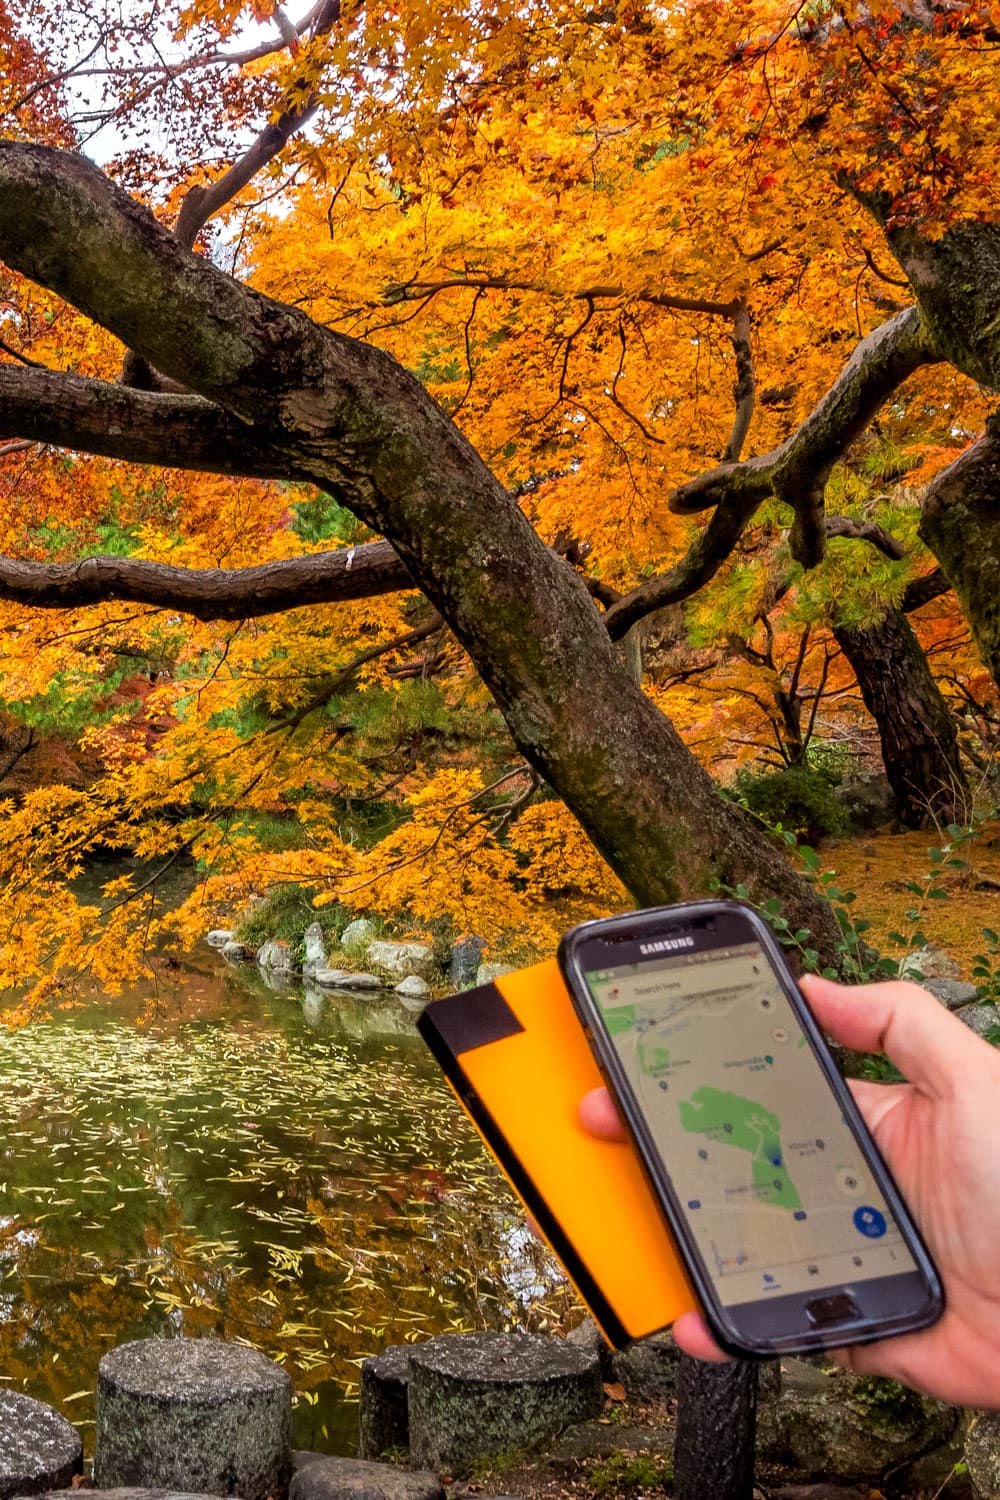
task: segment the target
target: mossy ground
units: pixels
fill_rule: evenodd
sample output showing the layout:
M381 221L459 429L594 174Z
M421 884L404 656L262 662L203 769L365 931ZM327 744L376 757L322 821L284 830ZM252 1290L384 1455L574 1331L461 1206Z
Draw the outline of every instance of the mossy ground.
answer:
M928 850L943 848L949 841L949 834L932 829L894 834L880 832L864 838L824 841L818 848L823 868L836 870L840 889L855 892L854 914L872 922L865 939L886 955L899 957L902 950L889 939L890 932L908 933L916 928L905 915L916 906L922 911L919 926L933 945L942 948L961 965L963 977L970 977L973 957L984 950L983 928L1000 929L1000 821L994 820L981 825L975 836L955 849L956 855L967 862L968 868L937 871ZM946 898L921 901L907 885L912 881L922 884L933 871L935 886L948 892Z

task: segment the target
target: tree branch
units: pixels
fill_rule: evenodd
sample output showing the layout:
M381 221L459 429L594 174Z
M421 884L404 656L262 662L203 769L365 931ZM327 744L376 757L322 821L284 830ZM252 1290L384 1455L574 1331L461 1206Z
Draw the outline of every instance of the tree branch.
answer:
M148 210L112 184L92 163L82 156L42 146L0 140L0 255L13 267L74 304L80 311L111 331L157 369L261 429L281 430L286 414L293 426L315 427L315 411L282 412L295 396L322 387L331 354L348 341L315 326L304 314L271 301L182 247Z
M78 607L111 600L125 600L183 613L203 621L257 618L302 606L367 598L417 587L390 543L380 542L246 568L194 570L140 559L102 556L65 564L28 563L0 555L0 598L43 609Z
M726 463L677 488L669 499L670 510L681 514L717 506L727 497L757 495L758 502L773 493L791 506L795 514L791 543L793 556L807 568L819 562L824 552L823 496L829 471L897 387L918 368L939 358L927 333L918 307L909 307L875 329L858 343L839 378L786 442L772 452L738 464Z
M736 410L733 427L723 454L723 463L734 463L739 460L749 429L754 407L755 382L750 335L750 322L749 309L744 299L740 299L733 321L733 331L731 337L736 363L736 381L734 387Z
M194 186L186 194L174 227L174 235L181 244L190 249L203 225L227 203L270 161L282 150L289 140L315 113L318 107L315 91L311 90L305 100L295 104L286 103L276 118L268 123L245 153L219 178L209 187ZM341 0L326 0L316 14L311 33L312 39L326 35L341 17ZM285 42L296 39L297 33L288 38L282 32Z
M900 606L901 610L905 613L913 612L932 600L950 591L951 585L941 567L937 567L929 573L911 580L905 588Z
M760 503L755 491L756 477L749 465L738 465L733 468L750 471L751 477L745 494L730 497L718 505L708 525L695 541L684 558L666 573L647 582L610 604L604 618L612 638L617 639L637 621L653 611L689 598L710 580L729 555ZM826 535L847 537L868 542L893 560L901 560L906 554L897 539L877 523L859 521L839 516L825 516L823 522ZM933 589L920 603L948 589L947 583L930 585L927 580L917 580L908 587L915 590L918 582ZM914 603L902 607L917 608L920 604Z
M738 297L724 302L708 298L694 298L672 293L655 291L648 288L632 293L616 283L574 290L568 294L573 301L636 301L670 310L692 312L735 319L744 303ZM461 289L535 292L544 295L553 295L553 288L540 281L517 280L504 277L471 276L443 278L433 281L413 281L392 287L386 294L382 304L390 306L400 303L429 300L443 291Z
M22 441L6 445L0 452L14 452L38 442L133 462L246 477L296 479L288 460L258 440L252 429L215 405L195 395L168 395L141 391L36 366L26 368L0 363L0 430Z
M828 537L842 537L867 541L891 559L899 561L905 556L905 551L899 540L878 523L861 521L849 517L826 515L824 521L825 532Z
M731 497L717 507L708 524L695 540L685 557L665 574L644 583L609 608L603 617L612 639L618 640L640 619L655 610L688 598L711 579L729 555L761 501L752 491L747 495Z

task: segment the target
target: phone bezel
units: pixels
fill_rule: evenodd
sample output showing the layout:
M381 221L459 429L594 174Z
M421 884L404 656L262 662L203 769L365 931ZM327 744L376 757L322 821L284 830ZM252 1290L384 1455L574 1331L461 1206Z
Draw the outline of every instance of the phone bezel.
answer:
M680 1251L714 1337L725 1350L738 1356L766 1357L866 1342L926 1327L939 1317L945 1303L940 1280L917 1228L766 923L753 909L734 901L716 900L650 909L582 924L564 935L557 956L574 1005L606 1081L621 1110L669 1228ZM620 951L629 944L673 938L692 938L691 948L700 951L752 941L759 942L796 1017L875 1182L892 1211L916 1265L915 1271L730 1305L722 1304L688 1225L688 1220L584 977L586 970L634 960ZM804 1306L818 1295L834 1295L842 1291L854 1297L862 1313L857 1319L811 1328Z

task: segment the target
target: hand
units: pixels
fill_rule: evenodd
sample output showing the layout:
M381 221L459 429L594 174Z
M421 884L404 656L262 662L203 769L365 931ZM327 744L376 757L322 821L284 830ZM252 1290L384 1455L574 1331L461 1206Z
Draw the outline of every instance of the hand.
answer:
M849 987L808 975L800 985L821 1028L850 1049L885 1053L909 1081L894 1085L851 1080L853 1095L925 1239L944 1283L947 1308L937 1323L926 1330L836 1352L838 1362L859 1373L893 1377L932 1396L970 1407L1000 1407L1000 1056L918 985L898 981ZM580 1104L581 1123L597 1136L619 1139L625 1134L606 1090L589 1094ZM725 1360L699 1313L684 1314L673 1330L680 1348L700 1359Z

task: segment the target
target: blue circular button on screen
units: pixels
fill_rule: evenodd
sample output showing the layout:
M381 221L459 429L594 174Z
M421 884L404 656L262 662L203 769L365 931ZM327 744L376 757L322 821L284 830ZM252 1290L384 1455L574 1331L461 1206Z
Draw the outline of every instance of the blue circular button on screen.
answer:
M887 1225L884 1215L875 1208L868 1206L861 1206L854 1211L853 1222L857 1230L868 1238L880 1238L886 1233Z

